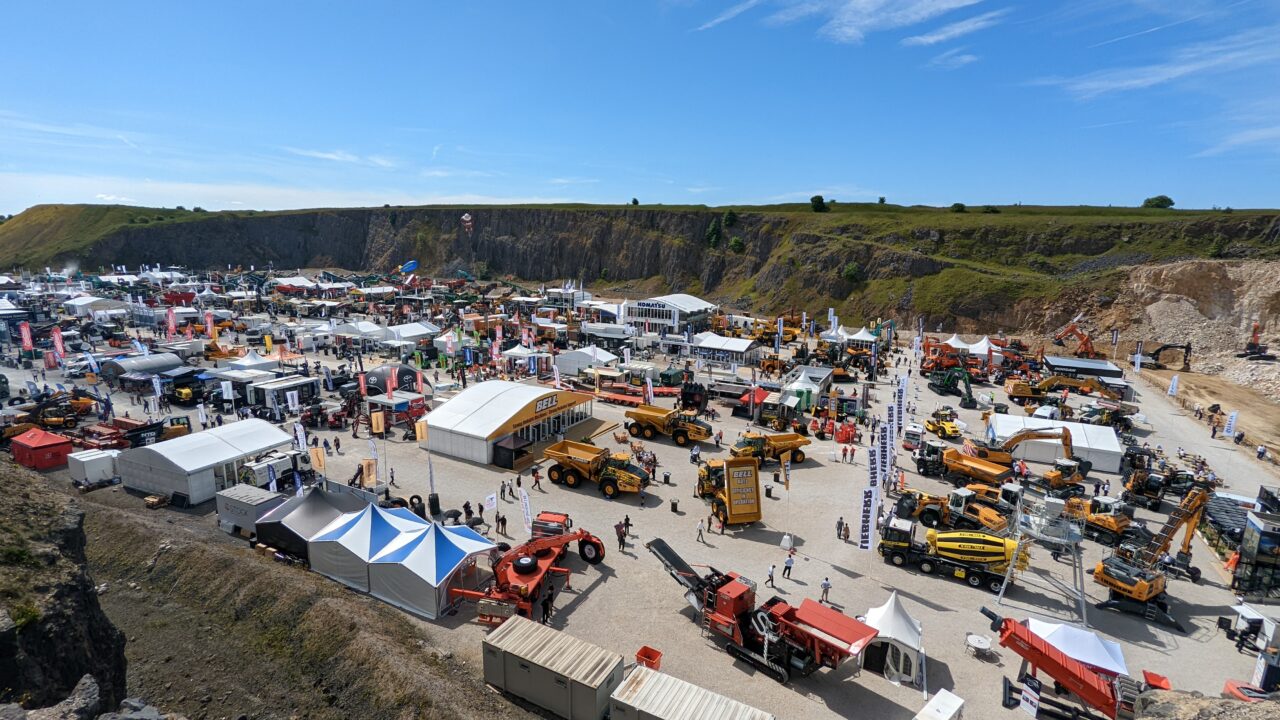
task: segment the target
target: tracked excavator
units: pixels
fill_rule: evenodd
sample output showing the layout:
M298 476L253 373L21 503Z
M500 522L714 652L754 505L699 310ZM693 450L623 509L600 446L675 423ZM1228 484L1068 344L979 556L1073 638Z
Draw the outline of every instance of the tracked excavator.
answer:
M794 677L805 677L822 668L836 669L857 657L879 633L875 629L826 605L806 598L796 607L776 596L756 607L756 582L734 572L722 572L712 567L704 574L699 574L661 538L646 543L646 548L662 563L668 572L685 590L684 597L694 609L700 626L727 640L725 648L730 655L751 664L780 683L785 683Z
M1272 361L1276 360L1276 355L1269 352L1269 347L1261 342L1261 335L1262 327L1260 323L1255 321L1252 324L1250 336L1244 347L1243 351L1237 352L1236 357L1252 361Z
M1054 345L1065 347L1067 338L1074 338L1077 342L1076 357L1095 359L1106 357L1094 349L1092 338L1077 325L1078 319L1069 323L1056 333L1052 341Z
M966 370L958 367L954 367L944 371L932 372L928 384L929 389L940 395L956 394L961 396L959 403L960 407L966 409L973 409L977 407L977 402L972 392L970 376ZM963 393L959 392L961 384L963 384Z
M1064 458L1074 458L1072 435L1066 427L1058 428L1025 429L1014 434L1001 444L984 440L966 439L962 447L965 454L1005 466L1011 466L1014 460L1013 453L1023 442L1040 439L1061 439Z
M1092 572L1094 581L1108 588L1109 599L1096 605L1100 609L1113 609L1138 615L1148 621L1166 625L1185 633L1185 628L1170 614L1166 586L1168 569L1185 574L1194 582L1199 582L1200 570L1191 565L1191 544L1193 535L1210 497L1211 486L1200 482L1186 495L1161 528L1145 545L1123 544L1111 554L1099 562ZM1185 531L1179 552L1171 562L1167 555L1179 531Z
M1162 363L1160 359L1162 354L1170 350L1181 350L1183 354L1180 372L1190 372L1190 366L1189 360L1192 348L1189 342L1184 344L1165 344L1160 346L1149 354L1145 354L1144 365L1151 368L1158 369L1163 369L1167 366Z

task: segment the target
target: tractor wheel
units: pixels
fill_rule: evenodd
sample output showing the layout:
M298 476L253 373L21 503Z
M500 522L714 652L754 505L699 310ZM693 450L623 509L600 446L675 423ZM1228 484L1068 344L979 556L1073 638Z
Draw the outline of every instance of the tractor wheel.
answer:
M803 462L806 458L805 453L801 450L795 450L792 454L792 462L798 464Z
M1162 502L1159 498L1148 501L1147 506L1149 510L1156 511L1158 512L1161 506Z
M971 587L978 588L982 587L984 583L984 579L981 573L977 572L970 572L966 574L965 580Z
M687 445L689 442L688 434L682 431L676 431L672 436L674 441L677 445L682 447Z
M894 566L901 567L905 566L906 562L906 557L904 553L897 551L893 551L889 557L890 561Z
M627 430L630 435L634 437L639 437L641 434L641 429L638 424L632 423L627 426Z
M930 560L922 560L918 567L922 574L929 575L933 574L936 569L934 562Z
M1202 573L1200 569L1196 567L1189 567L1188 572L1189 578L1193 584L1198 584L1200 581Z
M596 538L588 538L579 541L578 548L578 552L583 561L590 565L595 565L600 563L604 559L605 553L605 549L602 543Z
M616 482L612 480L606 480L601 483L600 489L602 493L606 498L613 499L617 497L619 493L619 490Z
M941 514L935 510L930 509L923 511L920 515L920 521L923 526L927 528L937 528L941 521Z
M647 440L651 440L655 437L656 433L653 427L646 425L642 430L643 437Z
M992 575L987 577L987 589L994 594L998 594L1004 589L1004 580L1000 576Z
M582 480L580 474L575 470L569 470L564 473L564 484L570 488L577 488Z
M525 555L516 558L512 565L514 571L518 574L529 574L535 572L538 568L538 561L532 556Z
M564 466L560 464L555 464L548 469L548 480L554 484L558 484L563 481L565 470Z
M723 523L727 524L728 520L727 511L725 504L718 500L713 503L713 513L717 519L718 519Z

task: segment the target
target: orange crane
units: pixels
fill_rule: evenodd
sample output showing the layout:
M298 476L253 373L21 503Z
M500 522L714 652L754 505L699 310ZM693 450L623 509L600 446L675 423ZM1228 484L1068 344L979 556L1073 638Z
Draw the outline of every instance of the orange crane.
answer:
M571 570L557 565L567 554L567 545L577 542L579 556L590 565L599 564L605 557L605 545L599 538L583 529L571 530L572 522L564 514L542 512L534 522L534 539L497 556L492 565L493 583L481 590L454 588L450 590L450 597L477 601L477 620L488 625L498 625L514 614L534 620L533 606L545 593L544 581L552 574L564 575L568 587ZM553 533L539 537L541 531Z
M1096 359L1106 357L1101 353L1097 352L1094 348L1091 337L1079 327L1076 321L1072 321L1056 333L1053 339L1053 345L1065 347L1065 338L1072 337L1077 341L1078 345L1075 353L1076 357Z

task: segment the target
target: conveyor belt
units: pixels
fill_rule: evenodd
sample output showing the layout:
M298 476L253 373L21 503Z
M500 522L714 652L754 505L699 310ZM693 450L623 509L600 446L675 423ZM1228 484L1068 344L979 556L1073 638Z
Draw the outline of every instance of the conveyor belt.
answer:
M691 566L663 540L659 538L646 543L645 547L661 561L673 578L690 590L699 590L704 583L703 578L695 572Z

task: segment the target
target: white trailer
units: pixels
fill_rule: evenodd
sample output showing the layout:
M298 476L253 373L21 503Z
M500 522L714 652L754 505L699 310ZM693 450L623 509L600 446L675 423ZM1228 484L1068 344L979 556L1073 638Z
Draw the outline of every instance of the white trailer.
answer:
M117 476L115 463L119 450L86 450L68 454L68 469L72 480L77 483L90 483L110 480Z
M220 491L216 495L216 508L219 526L224 531L233 534L238 534L242 531L253 533L259 519L287 499L286 495L276 492L272 492L247 484L239 484Z

